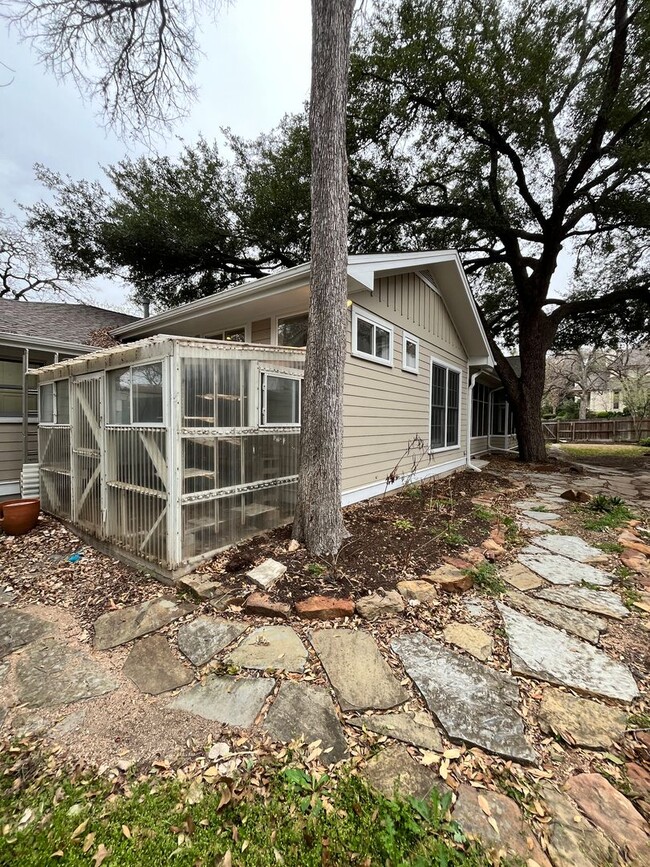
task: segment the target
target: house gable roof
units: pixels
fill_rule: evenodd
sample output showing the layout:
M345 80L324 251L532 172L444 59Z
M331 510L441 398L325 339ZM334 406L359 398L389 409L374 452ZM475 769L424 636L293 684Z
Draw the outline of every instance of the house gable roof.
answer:
M348 256L348 284L350 292L373 291L375 278L410 272L430 272L454 322L468 354L471 364L493 365L489 344L465 275L459 255L455 250L408 253L353 255ZM175 326L254 299L308 284L310 272L310 263L306 263L189 303L135 323L117 328L113 333L118 338L132 339L155 334L159 331L172 333Z
M81 304L56 303L0 299L0 342L5 336L34 338L54 344L73 344L83 346L101 345L101 336L99 332L137 322L137 317L91 305Z

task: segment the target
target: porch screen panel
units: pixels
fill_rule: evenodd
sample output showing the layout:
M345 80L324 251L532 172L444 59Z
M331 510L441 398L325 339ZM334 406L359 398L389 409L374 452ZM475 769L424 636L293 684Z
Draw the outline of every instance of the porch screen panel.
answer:
M39 455L41 490L40 496L43 510L62 518L69 519L71 515L71 472L70 449L70 427L39 426L38 436L39 444Z
M75 380L73 388L72 460L73 490L73 520L82 526L100 535L102 530L101 495L101 381L99 377Z

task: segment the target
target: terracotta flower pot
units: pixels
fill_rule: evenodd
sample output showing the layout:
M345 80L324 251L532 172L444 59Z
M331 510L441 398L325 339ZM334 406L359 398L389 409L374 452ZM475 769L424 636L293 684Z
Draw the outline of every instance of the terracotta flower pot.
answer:
M0 526L8 535L21 535L27 533L35 527L38 520L40 509L40 500L35 498L33 499L19 499L0 502Z

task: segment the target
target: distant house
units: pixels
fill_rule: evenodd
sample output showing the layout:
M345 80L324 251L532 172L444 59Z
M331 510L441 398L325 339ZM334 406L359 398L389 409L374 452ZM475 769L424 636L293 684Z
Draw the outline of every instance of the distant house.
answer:
M0 299L0 498L20 493L20 475L23 464L37 462L37 431L38 413L36 384L26 371L79 355L115 342L109 333L111 329L135 322L135 317L89 305L78 304L48 303Z
M50 366L37 373L43 408L40 426L43 508L69 521L93 541L169 577L188 571L223 547L292 518L299 467L302 380L309 319L310 267L307 263L117 328L113 333L124 345ZM415 481L472 466L472 455L512 447L511 420L484 330L457 252L449 250L399 254L351 255L348 260L347 347L343 394L344 416L342 504L352 504ZM55 409L62 393L65 417Z

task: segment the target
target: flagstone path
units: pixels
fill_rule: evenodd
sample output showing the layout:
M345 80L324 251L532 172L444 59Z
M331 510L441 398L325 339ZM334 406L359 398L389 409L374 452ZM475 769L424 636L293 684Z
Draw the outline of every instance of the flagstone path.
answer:
M443 630L435 627L436 609L446 597L433 575L402 581L393 595L368 597L358 611L365 618L309 627L291 617L289 605L282 608L283 625L250 623L235 608L212 615L170 595L104 613L95 622L93 650L61 631L55 621L21 609L10 592L0 602L0 723L29 726L31 713L75 704L67 718L54 723L31 716L33 728L49 729L51 738L70 736L83 728L87 709L100 696L124 691L124 676L160 711L231 728L259 731L275 742L317 744L318 762L327 765L349 760L354 736L387 741L379 753L359 766L372 787L390 797L396 790L422 798L434 790L455 793L453 816L466 833L480 838L487 847L544 867L594 867L618 863L623 854L631 865L650 864L650 826L634 804L599 773L579 773L568 780L562 791L547 781L540 790L537 812L546 817L541 840L514 799L484 786L472 787L462 776L451 785L445 782L449 765L469 748L516 762L548 779L550 735L568 750L615 750L625 735L629 715L642 685L606 642L609 629L625 629L641 615L631 616L617 589L612 557L566 530L567 501L559 495L569 487L639 495L640 484L615 473L569 479L558 473L532 473L515 467L509 476L536 492L510 504L528 543L497 571L509 589L499 600L466 598ZM280 569L268 561L251 575L270 589ZM374 625L389 617L392 641L382 641ZM642 766L635 778L643 797L650 798ZM314 664L323 672L320 685L312 684ZM269 589L268 612L277 606ZM650 481L642 493L650 506ZM589 757L576 765L592 769ZM458 572L457 566L445 565L446 573Z

